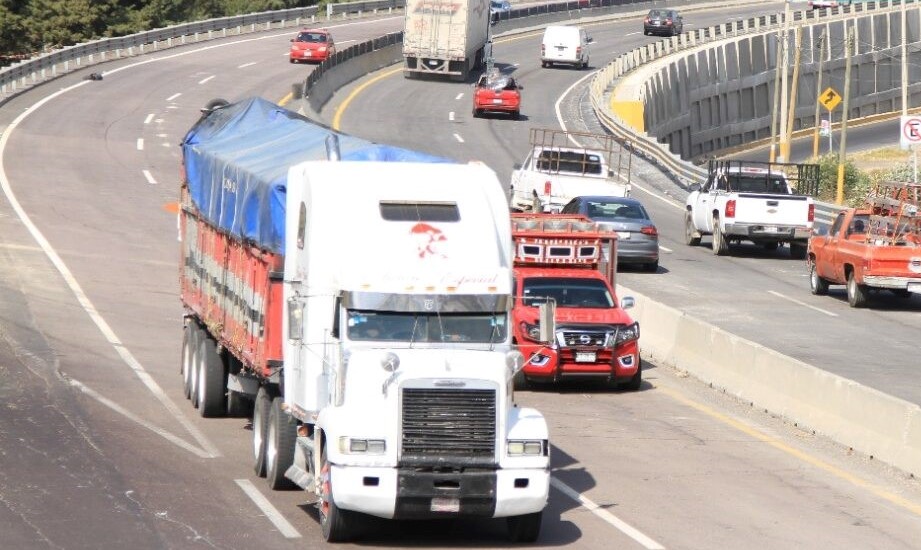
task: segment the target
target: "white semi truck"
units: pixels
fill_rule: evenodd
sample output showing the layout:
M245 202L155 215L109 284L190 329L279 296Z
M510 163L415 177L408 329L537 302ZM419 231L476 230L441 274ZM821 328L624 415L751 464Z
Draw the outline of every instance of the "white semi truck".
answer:
M490 22L489 0L408 0L406 6L403 42L404 76L410 78L422 74L445 75L454 80L463 81L472 69L482 67L486 61Z
M181 298L186 309L182 361L186 392L203 416L242 415L253 406L253 466L275 489L297 485L315 496L324 538L330 542L354 539L364 514L385 518L505 517L512 541L535 541L549 493L549 445L547 424L539 411L515 405L512 381L524 360L511 346L510 311L512 289L510 218L497 175L483 165L454 163L337 134L259 98L215 108L192 127L183 142Z

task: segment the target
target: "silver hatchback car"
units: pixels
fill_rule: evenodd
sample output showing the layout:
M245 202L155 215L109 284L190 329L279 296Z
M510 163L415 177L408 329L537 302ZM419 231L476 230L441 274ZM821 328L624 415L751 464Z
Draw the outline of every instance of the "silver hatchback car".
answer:
M655 273L658 269L659 253L658 230L643 206L637 199L626 197L596 196L583 196L574 198L561 209L562 214L581 214L600 224L603 228L618 232L617 249L618 264L639 264L647 271Z

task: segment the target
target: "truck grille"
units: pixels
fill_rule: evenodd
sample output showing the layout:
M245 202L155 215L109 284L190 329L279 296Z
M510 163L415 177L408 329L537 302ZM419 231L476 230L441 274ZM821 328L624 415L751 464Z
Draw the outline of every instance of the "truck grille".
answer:
M607 340L608 334L616 331L616 327L601 327L603 328L570 330L570 329L559 330L559 334L561 334L562 340L561 344L566 347L583 346L603 346Z
M402 466L451 466L462 467L495 465L496 415L496 390L404 388L402 396L402 451L400 462Z

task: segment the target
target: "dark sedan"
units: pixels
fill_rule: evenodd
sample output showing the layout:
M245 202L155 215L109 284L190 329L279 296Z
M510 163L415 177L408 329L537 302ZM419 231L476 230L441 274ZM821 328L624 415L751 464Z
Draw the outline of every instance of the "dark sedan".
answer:
M582 214L596 222L606 229L616 231L618 235L617 248L617 258L619 264L640 264L647 271L654 272L658 270L659 253L658 234L656 227L640 201L628 197L585 196L572 199L560 212L566 214Z
M652 9L648 14L644 20L644 35L653 35L676 36L683 33L683 21L681 16L676 10L662 9Z

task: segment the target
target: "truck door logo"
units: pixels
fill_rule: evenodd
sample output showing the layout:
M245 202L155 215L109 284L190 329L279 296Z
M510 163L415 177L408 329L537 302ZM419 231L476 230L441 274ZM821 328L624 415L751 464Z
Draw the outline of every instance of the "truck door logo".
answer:
M421 222L414 225L410 231L416 242L418 256L421 260L430 257L434 257L447 258L442 249L447 239L441 230L427 223Z

